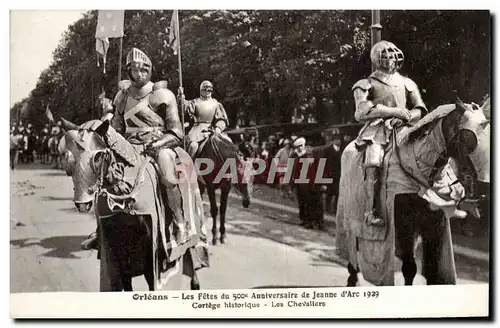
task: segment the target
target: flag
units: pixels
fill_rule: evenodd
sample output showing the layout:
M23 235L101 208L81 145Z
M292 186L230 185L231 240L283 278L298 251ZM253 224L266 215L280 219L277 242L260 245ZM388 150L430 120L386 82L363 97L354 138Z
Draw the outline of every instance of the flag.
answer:
M169 45L174 51L174 55L176 55L179 49L179 29L178 14L178 10L174 10L172 16L169 33Z
M53 122L54 120L53 115L49 108L49 105L47 105L45 113L46 117L48 118L50 122Z
M124 10L98 10L98 18L95 36L96 38L96 51L98 54L98 60L97 64L99 67L99 55L103 60L103 72L106 73L105 64L106 66L106 56L110 45L109 38L116 38L123 37L124 33Z
M95 37L100 39L109 38L116 38L123 37L124 33L124 10L98 10L98 19Z
M106 66L106 57L109 47L110 43L108 38L96 38L96 52L98 53L97 66L99 66L99 55L103 60L103 72L106 73L105 64Z

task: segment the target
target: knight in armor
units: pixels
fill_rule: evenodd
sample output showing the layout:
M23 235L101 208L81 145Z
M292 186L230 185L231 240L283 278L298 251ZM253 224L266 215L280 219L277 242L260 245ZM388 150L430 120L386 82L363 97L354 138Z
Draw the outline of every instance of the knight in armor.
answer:
M188 119L192 124L187 137L187 153L193 158L195 157L202 143L207 140L212 133L221 133L225 131L229 124L226 112L222 104L218 102L215 98L212 98L213 86L211 82L206 80L201 83L200 88L200 97L184 103L184 110Z
M168 89L166 81L152 82L151 77L153 67L150 59L144 52L134 47L126 56L126 68L129 79L119 83L119 90L113 101L114 108L102 106L104 110L108 109L102 120L110 120L111 126L131 144L135 146L143 146L155 160L158 166L161 184L165 187L169 187L167 177L169 158L168 149L181 146L184 135L180 119L175 95ZM109 129L107 137L109 146L126 161L130 163L136 163L134 152L127 151L127 147L118 136L111 134ZM95 233L82 243L82 248L88 249L97 247L97 234ZM178 226L178 236L186 236L182 225Z
M368 78L357 81L352 88L356 107L355 119L364 124L356 140L356 145L359 150L364 150L365 188L367 197L366 201L365 219L368 225L377 226L385 226L384 219L379 215L380 207L378 193L380 172L382 168L386 145L390 142L391 133L396 129L405 125L413 125L427 113L427 109L421 97L418 86L410 79L398 73L402 66L404 59L403 52L392 43L387 41L380 41L372 47L370 57L375 69Z

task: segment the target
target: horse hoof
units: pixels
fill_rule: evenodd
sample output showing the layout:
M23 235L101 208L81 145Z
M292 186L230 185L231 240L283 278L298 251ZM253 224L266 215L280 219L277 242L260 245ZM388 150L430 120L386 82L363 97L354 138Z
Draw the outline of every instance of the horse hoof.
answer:
M215 237L212 241L212 243L215 247L218 243L217 238L216 240Z
M191 284L190 289L193 290L200 290L200 285L199 283L195 283L191 282Z
M355 277L355 278L349 277L347 282L347 286L345 287L356 287L357 283L357 277Z
M226 242L226 238L225 237L221 237L220 239L220 243L223 244L227 243Z

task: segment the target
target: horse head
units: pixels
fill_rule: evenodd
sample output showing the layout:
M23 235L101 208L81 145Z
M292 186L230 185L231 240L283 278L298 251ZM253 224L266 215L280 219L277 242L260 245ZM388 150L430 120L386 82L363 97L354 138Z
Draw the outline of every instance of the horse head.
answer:
M96 120L92 120L78 127L73 124L65 136L66 148L69 154L69 156L66 172L72 178L74 189L73 201L78 211L84 213L90 211L96 190L95 188L99 181L100 173L103 157L108 148L102 136L102 131L108 127L110 123Z
M468 167L474 169L477 181L488 183L490 182L490 121L486 116L490 111L489 106L490 103L488 99L481 107L475 103L467 104L458 99L455 105L455 110L443 120L443 131L446 142L448 146L447 151L450 156L455 159L464 167Z

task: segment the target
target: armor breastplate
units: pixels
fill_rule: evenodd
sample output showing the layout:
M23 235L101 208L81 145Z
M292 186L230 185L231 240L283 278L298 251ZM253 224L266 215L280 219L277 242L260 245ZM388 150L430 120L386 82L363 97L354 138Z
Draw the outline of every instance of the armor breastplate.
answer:
M369 79L372 86L370 90L370 97L374 104L382 104L387 106L392 107L406 108L406 87L404 82L404 78L400 75L396 73L392 77L391 79L384 78L383 76L377 76L377 74L372 74Z
M194 102L195 106L195 115L197 123L211 123L214 117L218 103L215 99L211 98L206 100L200 98L196 98Z
M161 116L150 106L149 99L149 94L142 99L138 100L131 96L127 96L125 103L124 113L125 133L128 134L156 131L164 131L165 123Z

